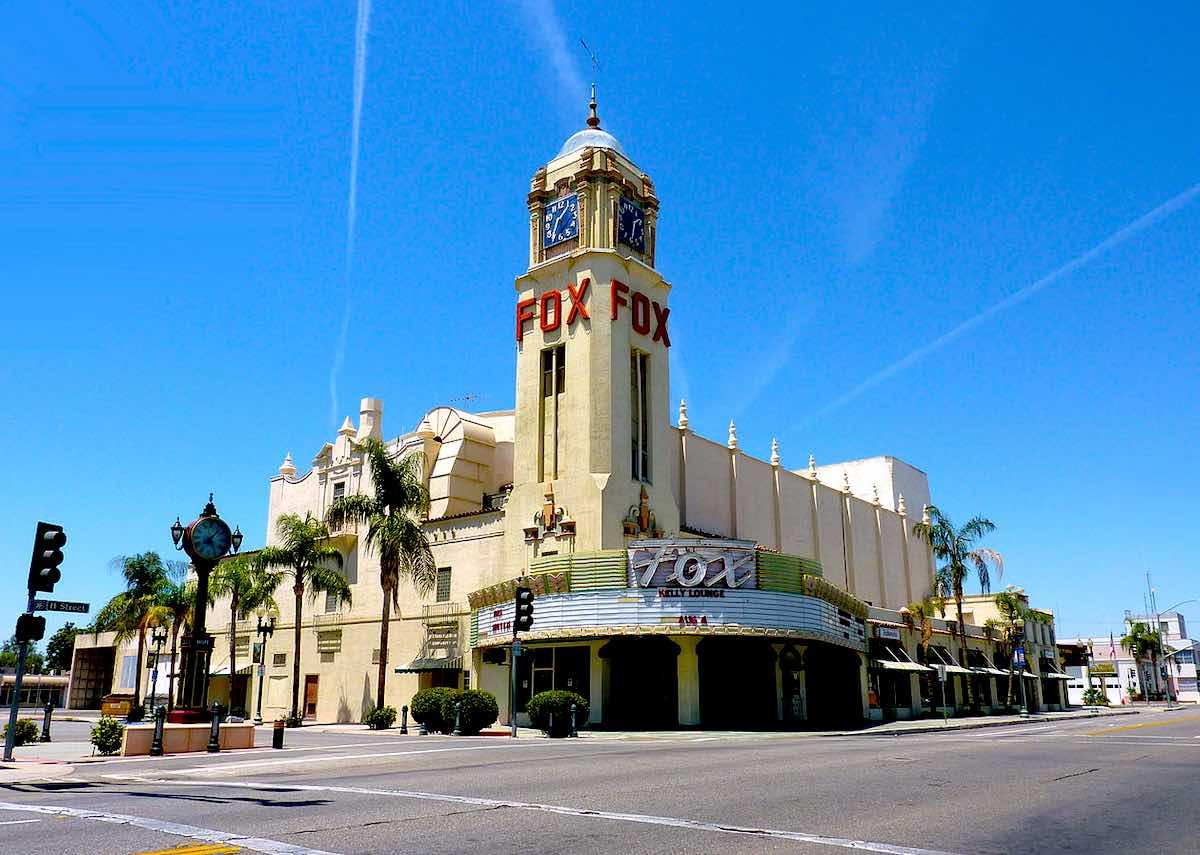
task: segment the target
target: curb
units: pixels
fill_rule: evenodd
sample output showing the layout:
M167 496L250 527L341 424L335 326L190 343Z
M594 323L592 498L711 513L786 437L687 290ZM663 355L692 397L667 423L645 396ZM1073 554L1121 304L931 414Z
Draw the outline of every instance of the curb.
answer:
M1140 714L1142 710L1121 710L1104 713L1091 713L1083 712L1075 714L1048 716L1031 715L1027 718L1014 721L985 720L949 726L933 724L925 726L883 731L849 731L824 733L819 736L845 736L850 735L884 737L895 737L913 734L936 733L948 733L957 731L999 727L1020 727L1028 724L1085 719L1093 719Z

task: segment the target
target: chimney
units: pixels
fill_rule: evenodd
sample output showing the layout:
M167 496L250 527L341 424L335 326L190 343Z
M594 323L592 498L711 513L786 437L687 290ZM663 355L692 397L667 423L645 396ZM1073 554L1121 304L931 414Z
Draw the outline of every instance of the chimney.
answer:
M356 438L360 441L368 437L372 437L382 440L382 418L383 404L381 399L375 398L362 398L360 405L360 418L357 436Z

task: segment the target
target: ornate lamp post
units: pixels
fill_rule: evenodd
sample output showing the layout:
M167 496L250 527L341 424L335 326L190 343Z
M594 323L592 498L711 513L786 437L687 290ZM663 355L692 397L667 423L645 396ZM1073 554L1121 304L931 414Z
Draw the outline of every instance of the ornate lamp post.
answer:
M152 716L155 703L157 679L159 674L159 666L162 649L168 638L168 634L166 628L162 626L156 626L152 632L151 641L155 648L151 684L151 697L150 712Z
M1024 654L1024 634L1025 622L1023 618L1018 617L1014 622L1014 627L1018 636L1018 642L1021 646L1022 654L1020 662L1020 677L1019 681L1020 697L1020 708L1019 713L1022 718L1026 718L1029 714L1027 706L1025 687L1024 683L1025 679L1024 675L1026 667L1026 658Z
M274 615L269 616L265 622L261 613L257 617L257 633L260 637L260 659L257 671L258 686L257 691L257 707L254 721L255 725L261 725L263 721L261 710L266 656L266 639L273 635L276 620Z
M218 515L210 492L209 500L198 518L185 526L178 517L171 527L171 533L176 549L184 551L191 559L197 578L197 587L192 632L184 635L181 644L183 667L179 706L170 712L168 720L174 723L191 723L208 721L210 716L207 706L208 676L213 637L206 632L206 609L208 598L209 575L220 559L231 552L235 553L239 550L243 537L239 529L232 530Z

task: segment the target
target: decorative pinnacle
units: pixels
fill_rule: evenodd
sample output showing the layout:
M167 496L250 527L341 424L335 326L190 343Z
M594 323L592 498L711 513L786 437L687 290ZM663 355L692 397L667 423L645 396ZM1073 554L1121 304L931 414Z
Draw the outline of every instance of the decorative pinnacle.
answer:
M897 511L900 516L907 516L905 501L903 493L900 493L898 497L898 507Z
M843 469L843 478L844 482L843 487L843 492L848 496L851 492L851 487L847 471Z
M738 442L735 423L731 420L728 431L728 441L727 445L730 450L737 450L738 446Z
M687 410L686 399L681 399L679 407L678 424L679 428L683 430L687 430L689 424Z
M809 475L812 480L817 480L817 469L814 455L810 454L808 459L809 471Z
M873 497L874 503L877 507L881 507L881 502L877 483L872 485L873 493Z
M348 415L346 416L342 425L338 432L339 434L348 433L352 434L355 433L355 429Z
M924 503L922 513L922 522L927 525L931 523L931 517L929 508L930 506Z
M597 111L596 92L596 87L594 83L591 86L591 97L589 107L590 114L587 120L587 125L592 128L599 128L600 122Z
M278 473L287 477L294 476L297 470L294 464L290 451L287 453L283 462L279 468Z
M781 459L779 451L779 445L777 439L773 437L771 447L771 455L770 462L773 467L777 467L781 464Z

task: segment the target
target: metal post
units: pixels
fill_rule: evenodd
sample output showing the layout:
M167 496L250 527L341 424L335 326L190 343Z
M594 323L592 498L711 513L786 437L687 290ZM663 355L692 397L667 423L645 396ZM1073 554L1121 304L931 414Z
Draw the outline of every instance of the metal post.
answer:
M273 726L273 730L272 749L283 749L284 745L285 721L282 719L276 719Z
M216 753L220 752L220 729L220 709L218 704L214 702L211 709L211 722L210 739L207 748L208 753Z
M17 667L16 671L10 708L9 721L3 756L4 762L11 762L13 758L13 749L15 744L16 724L18 717L21 687L29 644L28 642L22 642L19 646ZM32 614L34 605L34 592L29 590L26 612Z
M577 738L578 736L576 725L577 707L577 703L571 702L569 706L569 731L568 736L572 738Z
M451 735L458 736L462 736L461 715L461 701L455 701L454 708L455 706L455 724Z
M520 643L514 629L514 639L511 652L510 661L510 692L509 699L511 734L512 739L517 737L516 711L515 707L517 690L517 659L521 651Z
M163 737L166 714L165 708L160 705L155 711L155 720L153 740L149 752L151 756L162 756L164 752L163 749Z
M42 730L40 741L46 743L51 742L50 729L52 715L54 707L52 701L47 701L44 710L44 714Z
M944 726L948 726L948 709L946 703L945 685L946 679L942 675L939 681L941 690L942 704L944 720Z
M1024 682L1024 665L1022 665L1022 670L1019 675L1019 679L1020 699L1021 705L1019 713L1022 718L1027 718L1029 714L1026 701L1026 696Z
M408 706L404 705L402 708L402 722L400 731L401 735L408 735Z

